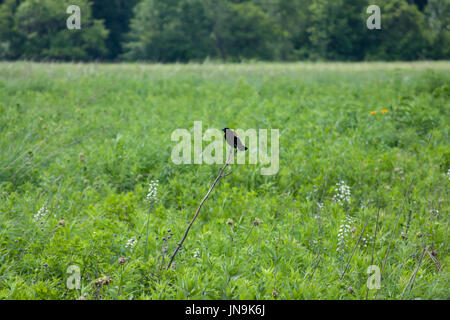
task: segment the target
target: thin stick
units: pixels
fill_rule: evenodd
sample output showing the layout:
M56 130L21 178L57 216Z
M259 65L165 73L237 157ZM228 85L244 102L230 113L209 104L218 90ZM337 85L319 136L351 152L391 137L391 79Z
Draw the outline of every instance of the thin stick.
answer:
M201 202L193 218L188 226L182 239L179 243L174 251L168 264L166 268L167 270L170 269L172 263L176 255L181 248L185 240L186 239L191 227L195 221L205 201L206 201L213 189L220 179L224 177L223 173L227 166L229 165L232 158L233 153L233 149L231 149L230 152L228 159L226 163L222 168L219 173L219 174L210 187L207 193Z
M438 259L433 256L428 249L427 247L426 250L427 253L431 259L436 265L437 270L440 271L442 266L441 265Z
M411 292L415 279L415 277L421 265L423 259L425 255L428 250L428 248L426 245L423 250L422 254L419 260L418 265L415 269L404 289L402 293L402 298L407 288L410 287L408 294Z

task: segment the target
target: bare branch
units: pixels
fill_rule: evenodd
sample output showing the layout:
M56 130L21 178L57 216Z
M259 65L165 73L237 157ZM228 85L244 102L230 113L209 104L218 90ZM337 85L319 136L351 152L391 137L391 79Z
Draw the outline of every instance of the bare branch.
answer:
M230 163L230 162L234 153L232 148L230 151L230 153L226 163L222 168L219 173L219 174L210 187L207 193L201 202L193 218L188 226L182 239L177 246L172 255L166 269L170 269L172 263L176 255L181 248L185 240L186 239L191 227L195 221L205 201L206 201L213 189L220 179L224 177L223 173L226 168ZM231 174L231 172L228 174L224 176Z

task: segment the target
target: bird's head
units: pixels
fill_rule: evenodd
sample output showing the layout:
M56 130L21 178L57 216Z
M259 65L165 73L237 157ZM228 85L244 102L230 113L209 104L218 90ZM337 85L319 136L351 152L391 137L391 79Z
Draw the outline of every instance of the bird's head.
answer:
M225 134L228 129L229 131L229 128L223 128L222 130Z

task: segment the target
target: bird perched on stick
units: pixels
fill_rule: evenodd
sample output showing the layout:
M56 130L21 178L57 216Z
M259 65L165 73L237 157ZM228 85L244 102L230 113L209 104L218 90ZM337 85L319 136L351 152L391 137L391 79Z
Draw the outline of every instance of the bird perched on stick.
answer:
M235 132L228 128L224 128L222 131L224 132L224 136L227 143L232 147L241 151L249 150L248 149L248 148L244 146L239 138Z

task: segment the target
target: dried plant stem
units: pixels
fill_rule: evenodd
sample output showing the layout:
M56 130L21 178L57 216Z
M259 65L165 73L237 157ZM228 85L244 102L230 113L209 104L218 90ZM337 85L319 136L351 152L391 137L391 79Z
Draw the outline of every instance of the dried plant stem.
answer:
M435 263L436 267L437 270L440 271L442 267L438 259L433 256L428 249L428 247L424 249L426 250L426 251L429 256L434 263Z
M194 216L188 226L185 232L183 237L179 243L174 251L166 268L168 270L171 266L176 255L181 248L190 230L190 229L195 221L205 201L206 201L213 189L220 179L224 177L229 175L230 173L223 175L223 173L227 166L229 165L233 155L234 155L233 149L231 149L226 163L221 169L218 176L216 178L210 187L207 193L203 199L202 200Z
M411 292L415 279L417 273L421 265L423 259L425 255L428 250L428 246L425 246L422 253L417 266L415 270L413 272L411 276L402 293L402 297L403 297L405 293L407 288L409 287L408 295Z

